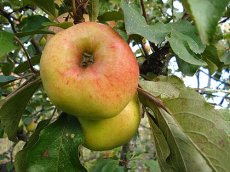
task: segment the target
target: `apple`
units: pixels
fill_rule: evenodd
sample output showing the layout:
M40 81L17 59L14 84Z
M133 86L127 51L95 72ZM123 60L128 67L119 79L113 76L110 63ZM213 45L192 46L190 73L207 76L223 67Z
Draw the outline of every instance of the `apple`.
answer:
M48 41L42 53L40 64L40 73L44 89L53 104L57 106L60 110L78 117L82 117L94 120L110 118L120 113L133 97L135 95L138 84L139 72L137 61L128 44L110 27L106 25L94 22L85 22L73 26L65 30L59 32Z
M112 149L116 147L118 147L126 143L133 137L137 130L140 123L141 116L140 114L140 110L138 101L135 97L135 99L131 100L129 104L116 116L115 117L101 120L90 120L82 118L78 118L82 128L85 139L85 141L83 145L84 146L89 149L99 151Z

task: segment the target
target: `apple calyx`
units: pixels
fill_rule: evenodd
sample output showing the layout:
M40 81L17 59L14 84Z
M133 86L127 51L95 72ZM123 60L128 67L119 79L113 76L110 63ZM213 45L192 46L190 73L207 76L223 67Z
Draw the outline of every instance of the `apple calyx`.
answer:
M94 60L93 55L94 54L85 52L82 54L82 58L81 61L80 66L85 68L89 66L89 65L94 63Z

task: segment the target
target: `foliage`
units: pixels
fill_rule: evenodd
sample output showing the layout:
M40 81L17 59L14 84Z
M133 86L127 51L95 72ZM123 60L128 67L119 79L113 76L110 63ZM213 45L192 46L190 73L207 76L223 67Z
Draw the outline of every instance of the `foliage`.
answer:
M0 169L23 171L115 171L119 172L128 171L212 171L225 172L229 171L230 148L229 101L230 76L229 25L229 2L225 0L220 1L216 0L205 1L185 0L180 1L174 0L156 0L150 1L144 0L136 1L114 0L110 1L102 0L82 1L54 0L0 0L0 7L0 106L0 138L7 138L15 143L7 152L0 154L0 162L4 162ZM39 74L39 61L48 36L55 34L49 27L57 27L65 29L74 25L69 18L74 18L74 24L84 21L83 14L89 14L90 21L97 21L109 25L123 37L132 48L140 67L140 80L138 90L139 99L142 105L143 115L147 117L149 124L142 123L139 132L128 145L112 150L113 154L103 157L103 153L90 152L89 158L82 156L88 151L80 146L84 140L79 123L76 119L56 109L47 97L41 85ZM183 77L196 76L198 80L196 89L186 87L182 80L174 75L179 72ZM13 150L20 140L26 144L13 158ZM216 100L221 95L221 102L214 102L223 109L219 110L206 101ZM208 78L207 87L199 87L204 82L199 76L203 74ZM63 13L68 14L64 22L59 22L55 19ZM143 134L142 129L146 135L151 130L152 136L140 143ZM170 70L170 64L173 60L178 67L177 71ZM36 129L29 130L28 126L33 122L37 125ZM216 85L214 89L210 87L211 81L215 81ZM154 146L147 146L153 142ZM152 156L145 156L146 152ZM153 156L155 150L157 155ZM179 9L176 5L180 5Z

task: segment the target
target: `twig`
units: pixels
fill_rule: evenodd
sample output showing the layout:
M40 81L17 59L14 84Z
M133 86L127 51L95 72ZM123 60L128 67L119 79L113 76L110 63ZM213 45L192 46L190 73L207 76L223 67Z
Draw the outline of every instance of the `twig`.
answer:
M129 148L129 143L125 144L122 146L122 148L120 158L119 165L124 167L125 171L129 170L128 169L127 164L128 166L127 152L128 154Z
M144 5L144 1L142 0L140 0L142 11L144 17L146 22L147 22L147 17Z
M201 72L207 75L211 78L219 82L228 86L230 86L230 84L224 81L218 79L210 75L202 70L198 70Z
M227 93L221 100L218 105L221 106L222 106L223 103L225 99L228 99L228 97L230 94L230 93Z
M30 41L31 43L34 47L37 54L41 54L41 51L38 44L37 43L34 39L33 37Z
M77 17L77 12L76 1L74 0L72 0L72 9L74 22Z
M226 17L226 18L218 22L220 23L217 24L221 24L224 23L229 20L229 17Z
M20 39L16 36L14 36L15 39L19 44L23 50L27 58L28 63L32 72L35 74L37 74L37 72L33 67L32 63L30 59L30 57L26 49Z
M230 94L230 90L214 89L206 88L195 88L196 91L201 91L208 92L212 93L219 92Z
M172 16L172 20L174 23L174 11L173 2L175 1L172 0L171 3Z

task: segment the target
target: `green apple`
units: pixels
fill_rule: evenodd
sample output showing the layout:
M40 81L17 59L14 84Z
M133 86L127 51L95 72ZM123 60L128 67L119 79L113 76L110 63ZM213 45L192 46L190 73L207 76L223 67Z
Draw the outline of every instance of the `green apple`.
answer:
M65 112L76 116L95 120L109 118L113 117L122 111L135 94L138 85L139 71L138 65L134 55L129 46L112 28L106 25L94 22L86 22L72 26L65 30L59 32L48 41L43 51L40 63L40 72L43 85L46 92L51 101L60 109Z
M117 147L118 147L126 143L133 137L137 130L141 119L139 104L137 99L135 98L116 116L115 117L101 120L89 120L82 118L78 118L82 128L85 139L84 146L89 149L98 151L107 150Z

